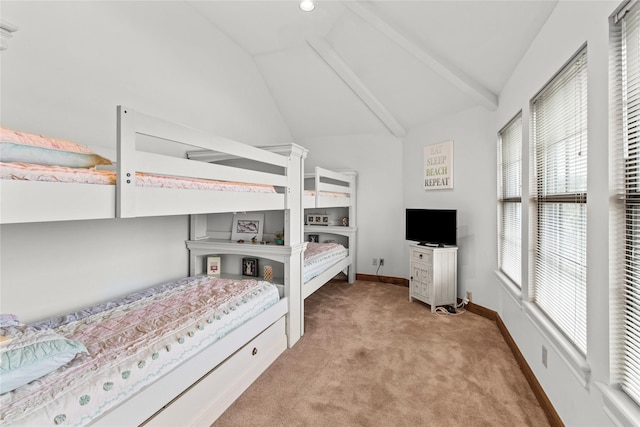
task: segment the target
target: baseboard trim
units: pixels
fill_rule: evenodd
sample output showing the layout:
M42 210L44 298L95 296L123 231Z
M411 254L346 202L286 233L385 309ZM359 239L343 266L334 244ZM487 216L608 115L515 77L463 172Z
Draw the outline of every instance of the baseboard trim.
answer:
M481 316L495 322L502 335L513 354L515 358L544 412L549 422L552 427L564 427L564 424L534 374L509 332L506 326L497 312L473 303L468 303L465 308L470 312Z
M409 287L409 280L407 279L397 277L385 276L357 273L356 276L356 280L387 283L404 286Z

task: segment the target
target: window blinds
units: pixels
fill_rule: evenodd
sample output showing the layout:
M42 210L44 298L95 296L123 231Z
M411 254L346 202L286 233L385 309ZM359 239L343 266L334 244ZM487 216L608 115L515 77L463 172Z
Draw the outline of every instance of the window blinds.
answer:
M513 281L516 285L521 286L521 183L522 163L521 159L522 151L522 118L520 113L499 132L499 174L500 178L498 191L499 203L499 266L501 271Z
M535 303L582 353L586 355L586 232L587 214L586 203L587 181L587 51L584 47L532 101L532 134L533 176L532 189L535 224L531 241L534 245L533 286L533 298Z
M618 187L622 202L619 207L624 219L617 230L617 238L622 242L621 251L613 258L623 260L619 265L621 294L612 309L622 313L617 324L612 325L616 329L612 334L616 340L614 367L622 388L636 403L640 404L640 3L635 3L632 7L628 7L619 14L620 19L612 30L613 53L612 57L613 67L612 85L614 89L615 117L612 128L616 130L615 140L617 152L616 174L620 181Z

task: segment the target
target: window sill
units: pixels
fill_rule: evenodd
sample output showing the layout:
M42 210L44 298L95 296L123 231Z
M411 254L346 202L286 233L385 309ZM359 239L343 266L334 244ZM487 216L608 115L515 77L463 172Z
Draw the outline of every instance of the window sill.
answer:
M585 356L580 353L562 333L560 333L552 322L548 320L544 313L536 306L532 303L527 301L523 301L523 306L527 316L542 335L546 337L553 348L564 361L580 382L585 389L589 390L589 385L591 369L586 361Z
M640 420L640 407L622 391L619 388L600 383L597 383L598 388L602 391L604 403L604 411L617 426L638 426L638 420Z
M522 293L521 288L516 285L511 279L499 270L494 270L499 282L503 288L519 307L523 306L522 305Z

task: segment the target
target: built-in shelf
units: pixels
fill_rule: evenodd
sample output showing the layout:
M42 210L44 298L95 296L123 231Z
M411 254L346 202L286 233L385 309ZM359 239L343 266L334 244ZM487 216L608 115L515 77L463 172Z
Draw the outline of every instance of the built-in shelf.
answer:
M187 240L186 245L190 252L190 275L202 274L205 270L206 257L212 255L237 255L248 256L267 259L286 264L290 263L292 258L301 257L307 242L290 245L262 244L254 244L249 242L241 243L229 240L208 238L193 240ZM287 279L287 273L285 273L285 279Z

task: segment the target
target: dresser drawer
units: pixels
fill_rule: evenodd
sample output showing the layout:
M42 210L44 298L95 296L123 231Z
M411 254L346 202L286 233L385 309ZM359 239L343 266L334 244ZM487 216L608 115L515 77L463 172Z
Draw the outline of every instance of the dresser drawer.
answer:
M411 252L411 259L414 261L418 262L431 263L432 261L433 256L433 252L429 250L422 250L413 248Z

